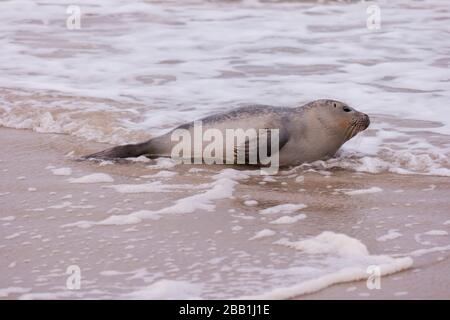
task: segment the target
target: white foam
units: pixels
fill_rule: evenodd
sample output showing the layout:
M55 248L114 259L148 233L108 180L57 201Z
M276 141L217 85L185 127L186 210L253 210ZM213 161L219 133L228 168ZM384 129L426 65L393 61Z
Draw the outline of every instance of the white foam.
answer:
M304 214L297 214L299 215L291 216L283 216L277 219L270 222L270 223L275 224L291 224L296 222L300 220L302 220L306 218L306 215Z
M54 205L47 207L50 209L61 209L70 207L72 204L72 202L68 201L64 201L60 204ZM41 208L36 208L38 209L34 209L32 210L41 211L40 209L42 209L43 212L43 209Z
M155 164L149 165L148 168L153 169L168 169L172 168L176 166L176 162L173 160L169 158L158 158L155 160Z
M305 204L281 204L283 205L279 205L264 209L259 211L260 214L279 214L277 213L287 214L292 213L307 207Z
M444 230L432 230L425 232L424 235L437 236L443 236L448 235L448 232Z
M164 184L160 181L156 181L152 182L143 184L133 184L113 185L110 187L120 193L140 193L161 192L167 192L171 190L172 189L176 188L176 186L172 186L170 185Z
M435 190L436 186L437 185L430 185L429 188L422 189L422 191L431 191Z
M258 239L272 236L276 234L276 232L270 229L263 229L263 230L256 232L254 236L248 239L250 240L254 240Z
M51 169L51 170L54 175L67 176L71 175L72 173L72 169L67 167L63 167L65 168L61 168Z
M5 298L11 295L12 294L20 294L28 292L32 289L31 288L13 287L8 287L6 288L0 288L0 298Z
M0 221L13 221L17 218L15 216L9 215L11 216L7 216L0 218Z
M298 183L304 183L305 178L303 177L305 176L298 176L295 178L295 182Z
M169 178L174 176L177 175L177 172L173 171L162 170L157 173L152 175L144 175L140 177L143 178L147 178L151 179L156 178Z
M287 246L312 254L324 254L335 253L341 256L368 255L369 253L366 246L361 242L344 234L339 234L329 231L325 231L315 237L305 240L294 242L289 241L285 239L281 239L275 243Z
M408 175L410 174L425 175L450 176L450 165L446 151L440 152L430 150L426 154L421 150L416 153L412 151L403 150L398 150L383 150L382 155L367 155L357 151L344 148L338 157L325 161L318 161L314 163L315 166L322 167L329 169L334 168L340 168L349 169L361 172L374 173L392 172L392 173Z
M253 295L241 297L244 300L250 300L287 299L318 291L335 284L368 279L367 266L360 267L351 267L339 269L336 272L325 275L318 278L309 280L301 283L286 287L281 287L265 293L257 295ZM399 259L394 259L389 263L377 265L380 269L380 275L383 276L398 272L411 267L413 262L411 258L397 258Z
M124 295L124 298L130 299L163 300L169 300L178 299L182 300L191 299L199 299L202 291L202 284L195 284L185 281L177 281L164 279L156 282L149 286Z
M275 182L277 181L274 177L268 176L266 176L263 178L263 182Z
M322 263L331 263L333 260L333 266L324 273L313 278L304 280L292 285L286 286L281 286L265 292L249 295L241 296L240 299L286 299L321 290L334 284L354 281L366 279L369 277L368 267L375 265L379 267L381 275L385 275L397 272L412 267L413 261L410 257L394 258L387 256L380 256L370 255L366 246L356 239L347 236L347 235L327 231L309 239L292 242L286 239L281 239L275 243L290 247L310 255L321 255L322 259ZM337 258L328 257L324 259L323 255L334 256ZM311 269L311 273L317 271L316 269Z
M110 175L102 173L93 173L95 174L91 174L77 178L72 178L68 179L69 183L104 183L113 182L114 180Z
M392 230L388 230L388 233L377 238L376 240L382 242L384 242L388 240L392 240L400 237L403 235L396 229L390 229Z
M14 239L20 236L26 232L22 231L19 231L21 232L16 232L7 236L3 237L5 238L3 239L10 240Z
M343 192L348 195L355 195L368 194L382 192L382 189L378 187L370 187L372 188L356 190L347 191Z
M140 156L136 157L126 158L126 160L133 162L145 162L143 163L151 162L151 159L147 158L149 157L143 156Z
M415 257L419 257L424 255L432 253L449 251L450 249L450 243L449 245L443 246L439 246L428 248L415 250L406 254L407 255ZM403 254L399 256L404 256Z
M244 203L244 205L249 206L256 206L258 205L258 201L254 200L245 200Z
M121 225L138 223L145 219L157 219L166 214L184 214L199 211L214 211L215 207L214 201L230 198L233 194L235 186L238 184L237 180L246 179L249 177L245 172L232 169L225 169L211 178L215 181L211 183L203 185L206 191L182 198L177 200L171 205L158 210L143 210L124 215L113 215L101 221L80 221L63 227L77 226L85 228L95 225Z
M147 210L140 210L130 214L124 215L113 215L103 220L98 222L97 225L123 225L139 223L144 219L148 219L157 220L160 218L160 214L158 212Z

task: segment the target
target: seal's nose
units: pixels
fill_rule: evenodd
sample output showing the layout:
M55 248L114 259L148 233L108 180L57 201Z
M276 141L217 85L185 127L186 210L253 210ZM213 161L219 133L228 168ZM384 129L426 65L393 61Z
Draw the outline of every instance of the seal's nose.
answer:
M368 127L369 127L370 123L370 119L368 115L367 114L363 114L363 117L364 127L365 125L364 130Z

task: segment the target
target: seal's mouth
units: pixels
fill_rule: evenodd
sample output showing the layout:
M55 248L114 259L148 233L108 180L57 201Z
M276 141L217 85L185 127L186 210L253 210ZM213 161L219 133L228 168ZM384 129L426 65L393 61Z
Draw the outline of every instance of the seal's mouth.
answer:
M363 131L369 127L370 123L370 119L368 115L363 113L361 113L357 118L353 119L345 134L345 141L349 140L359 133L359 132Z

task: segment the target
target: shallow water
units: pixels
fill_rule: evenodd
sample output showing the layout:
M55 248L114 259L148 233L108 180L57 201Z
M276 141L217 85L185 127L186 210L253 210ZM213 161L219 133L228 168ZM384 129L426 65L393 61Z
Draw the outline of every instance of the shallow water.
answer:
M231 109L241 104L258 103L295 106L319 98L334 98L343 101L372 116L370 131L346 144L345 160L338 165L364 171L449 175L449 149L450 120L448 106L450 101L449 72L450 37L448 26L450 14L446 1L413 2L407 1L381 2L381 29L373 30L366 29L367 3L261 3L253 1L233 2L151 2L92 1L80 2L81 16L81 30L66 29L66 5L43 1L31 2L6 1L0 4L2 58L0 58L0 124L10 127L31 128L37 131L70 133L90 140L117 143L141 140L162 132L180 123L220 111Z
M407 298L448 298L449 224L449 185L447 177L357 173L340 169L320 170L301 168L280 171L279 175L270 177L261 176L258 170L240 170L218 166L175 166L169 161L160 159L156 162L101 163L73 160L72 153L86 153L99 145L85 146L82 140L69 136L37 134L21 130L1 129L0 142L4 146L0 174L0 254L2 258L0 282L0 298L39 299L70 298L145 298L149 299L232 298L254 297L276 299L297 297L324 289L323 299L333 284L343 284L336 297L367 298L396 298L398 293ZM368 277L367 267L379 265L382 278L382 290L369 290L364 282L354 282ZM81 288L73 290L69 287L73 265L80 271ZM399 276L386 276L404 270Z
M447 258L449 235L426 232L448 230L448 187L442 176L450 176L449 60L450 46L448 25L450 14L446 1L411 1L381 2L382 25L380 31L366 29L366 3L262 3L254 1L232 2L163 2L79 1L82 12L80 31L65 28L66 5L43 1L0 2L0 41L3 51L0 61L0 126L66 134L70 136L2 137L8 150L1 160L3 183L0 189L2 256L7 263L2 269L0 297L28 298L100 297L113 298L226 298L247 297L290 298L338 283L365 278L367 265L383 265L383 274L410 268L415 250L427 250ZM258 172L218 167L188 168L165 161L119 164L74 162L69 152L77 156L99 150L95 142L121 143L146 139L183 122L248 103L295 106L319 98L339 98L371 116L371 128L348 142L335 158L287 170L272 178L259 176ZM84 280L82 291L68 291L65 286L67 265L81 265ZM38 154L31 165L26 158ZM430 175L422 180L412 174Z

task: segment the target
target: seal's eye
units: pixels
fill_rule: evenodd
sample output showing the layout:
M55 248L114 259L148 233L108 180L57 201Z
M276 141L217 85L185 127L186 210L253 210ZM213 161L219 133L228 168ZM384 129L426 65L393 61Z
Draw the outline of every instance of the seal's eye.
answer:
M351 110L348 106L344 106L343 109L344 112L350 112Z

